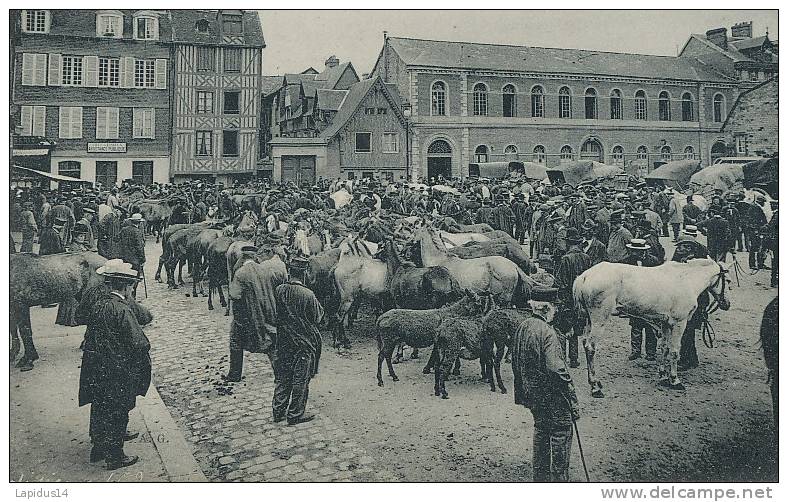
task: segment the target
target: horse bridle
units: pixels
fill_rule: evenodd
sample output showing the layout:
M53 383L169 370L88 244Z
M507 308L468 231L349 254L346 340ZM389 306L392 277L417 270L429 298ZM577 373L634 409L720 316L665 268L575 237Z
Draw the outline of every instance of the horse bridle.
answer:
M720 308L720 302L725 300L725 277L728 271L722 267L722 265L718 264L720 270L716 277L714 283L709 286L708 290L714 300L709 306L706 311L707 315L711 314ZM715 292L715 289L719 284L721 288L719 295Z

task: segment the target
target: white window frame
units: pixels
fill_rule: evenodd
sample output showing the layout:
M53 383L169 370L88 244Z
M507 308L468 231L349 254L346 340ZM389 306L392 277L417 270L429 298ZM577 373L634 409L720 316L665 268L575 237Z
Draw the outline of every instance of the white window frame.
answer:
M39 9L32 10L22 10L21 15L21 28L23 33L40 33L44 34L49 33L51 22L51 14L49 10ZM32 14L34 16L32 24L34 29L28 29L28 22ZM38 18L39 15L43 15L43 20Z
M572 161L574 158L574 151L571 145L563 145L559 152L561 164L568 161Z
M209 157L213 156L213 136L212 131L208 130L197 130L195 133L195 155L199 157ZM200 153L200 139L205 138L206 153Z
M155 139L155 108L133 108L133 132L133 138L138 139Z
M449 116L448 109L448 86L445 81L441 80L437 80L431 83L430 90L430 98L431 102L430 113L431 116ZM436 97L436 90L435 88L436 84L442 84L443 88L441 92L442 92L442 101L443 113L436 113L440 111L438 106L437 108Z
M99 57L98 62L98 87L120 87L120 58L104 57ZM102 78L106 80L102 84Z
M609 97L610 111L610 120L623 120L623 111L624 107L623 102L623 94L620 89L611 89ZM617 101L617 107L614 107L614 101ZM618 112L614 114L614 110Z
M558 118L565 119L572 119L572 90L567 86L562 86L558 92ZM563 95L561 91L565 89L569 92ZM566 105L564 108L564 99L566 101Z
M155 88L156 80L155 63L155 59L134 59L134 80L133 85L136 88Z
M119 108L115 107L96 107L96 139L119 139ZM103 128L101 127L102 123L101 115L103 115Z
M384 132L382 135L382 153L399 153L399 133L395 132ZM393 145L393 149L389 148ZM391 138L394 138L392 143Z
M539 118L543 118L545 115L545 93L543 85L534 85L531 89L530 93L531 113L531 117ZM537 93L534 92L537 88L540 91ZM536 110L539 113L535 113Z
M694 147L691 145L689 145L684 148L683 152L684 154L684 158L687 160L693 160L695 157Z
M358 131L354 133L354 153L373 153L373 133L368 131ZM369 150L358 150L358 134L369 134Z
M660 158L662 161L669 162L672 160L672 149L669 145L665 145L660 148Z
M624 148L620 145L614 145L611 150L611 160L613 164L618 166L623 165L624 161Z
M201 89L196 91L196 113L213 114L214 112L214 93L215 92ZM208 97L203 100L203 95ZM209 106L205 106L203 109L203 105L211 105Z
M123 34L123 17L122 13L113 11L114 12L100 12L96 14L96 33L97 37L106 38L122 38ZM106 28L112 27L113 23L115 29L110 32L105 30Z
M635 120L648 120L648 97L647 93L643 90L637 90L634 96L635 116ZM638 93L642 92L643 96L639 98Z
M66 86L79 87L83 86L84 76L84 56L68 55L63 55L61 59L61 85Z
M140 40L159 40L159 19L155 15L149 14L139 14L134 16L133 21L133 34L135 39ZM139 26L139 21L143 20L146 21L145 26L145 31L140 37Z
M536 145L533 150L533 154L534 162L542 164L546 163L546 148L542 145Z
M83 136L83 107L73 107L61 106L59 109L59 130L58 137L61 139L81 139Z
M648 147L644 145L640 145L636 150L636 157L638 161L643 161L644 159L647 163L649 156Z
M483 82L476 82L473 87L472 94L472 116L488 116L489 110L489 86Z

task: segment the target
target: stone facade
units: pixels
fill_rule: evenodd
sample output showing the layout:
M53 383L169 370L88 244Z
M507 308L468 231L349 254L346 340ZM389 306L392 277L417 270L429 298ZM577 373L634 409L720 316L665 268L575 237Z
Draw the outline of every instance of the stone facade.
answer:
M723 127L723 131L726 142L735 152L736 156L753 156L772 155L778 152L779 125L778 114L779 84L778 78L773 78L742 94L736 103Z

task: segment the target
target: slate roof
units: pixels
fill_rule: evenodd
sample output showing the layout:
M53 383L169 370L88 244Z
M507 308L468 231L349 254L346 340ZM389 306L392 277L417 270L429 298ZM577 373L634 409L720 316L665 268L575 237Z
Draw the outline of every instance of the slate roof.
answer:
M343 103L329 126L320 133L320 137L330 138L336 135L354 115L358 109L361 102L369 93L372 88L379 82L383 84L381 76L362 80L352 85L348 91ZM399 102L399 98L389 92L387 92L395 102ZM396 107L395 112L401 117L399 107ZM388 91L390 88L384 85L382 86Z
M268 76L264 75L261 80L261 90L264 95L269 95L275 92L282 87L283 80L283 76L279 75L272 75Z
M325 110L335 111L339 110L348 92L347 90L318 89L317 92L318 109Z
M355 72L350 62L345 62L334 67L326 68L314 78L315 84L319 87L327 89L334 89L347 68L350 67Z
M766 40L767 40L767 36L759 36L761 37L749 38L737 41L730 42L729 45L733 44L738 51L762 47Z
M390 45L408 66L449 67L476 70L531 71L571 74L604 75L649 78L664 78L697 81L731 81L691 58L583 50L489 44L388 37Z
M219 10L198 9L194 10L173 9L169 11L172 25L173 37L173 43L224 45L221 36L221 22ZM264 48L265 44L260 19L256 11L242 11L243 31L243 46ZM199 20L208 20L208 33L197 32L196 25Z

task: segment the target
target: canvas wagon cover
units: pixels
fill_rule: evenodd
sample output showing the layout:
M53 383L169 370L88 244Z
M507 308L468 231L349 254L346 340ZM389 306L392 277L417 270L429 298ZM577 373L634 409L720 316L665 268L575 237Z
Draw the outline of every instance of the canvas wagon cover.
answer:
M763 187L772 198L778 199L778 169L779 163L777 158L769 158L748 163L743 166L743 184L745 188L752 188L756 186Z
M708 188L726 191L741 187L744 177L743 168L743 164L716 164L702 169L690 177L690 184L697 185L703 191Z
M559 184L563 182L575 187L582 182L590 181L594 181L601 178L609 178L624 172L621 168L591 161L574 161L565 163L551 169L547 169L547 176L552 184Z
M681 190L688 185L692 176L700 170L700 160L678 160L666 163L646 175L645 174L646 183L652 186L663 184L672 188Z

